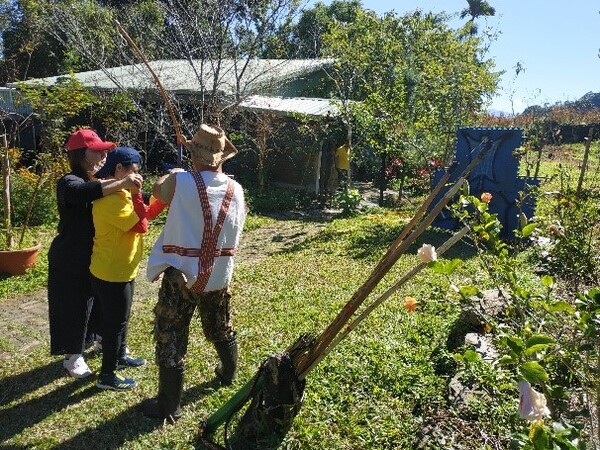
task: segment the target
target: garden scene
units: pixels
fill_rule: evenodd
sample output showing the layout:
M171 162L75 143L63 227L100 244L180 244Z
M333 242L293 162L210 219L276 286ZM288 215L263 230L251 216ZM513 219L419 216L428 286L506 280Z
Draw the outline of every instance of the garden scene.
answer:
M487 108L501 77L486 51L492 35L481 30L482 20L497 12L487 1L465 1L460 28L451 28L448 17L419 10L380 16L353 0L303 5L295 0L250 2L62 1L0 1L3 16L2 101L0 257L16 263L18 251L34 257L13 268L0 264L0 449L213 449L600 449L600 93L590 93L578 101L530 107L518 114L491 114ZM124 392L97 389L103 354L91 345L83 355L94 375L80 379L69 377L59 356L51 355L48 328L48 251L58 229L57 181L70 170L64 142L76 129L93 128L104 139L139 150L143 192L149 198L154 183L174 168L192 171L192 160L179 138L192 138L200 123L219 124L238 151L222 168L243 186L247 212L230 287L239 351L238 375L230 386L214 382L218 355L204 334L198 313L191 318L180 417L172 423L143 416L142 402L157 395L159 380L153 329L160 282L145 279L149 254L167 221L167 209L151 222L146 233L127 334L127 347L149 364L118 371L135 378L139 386ZM273 381L268 365L287 360L292 376Z

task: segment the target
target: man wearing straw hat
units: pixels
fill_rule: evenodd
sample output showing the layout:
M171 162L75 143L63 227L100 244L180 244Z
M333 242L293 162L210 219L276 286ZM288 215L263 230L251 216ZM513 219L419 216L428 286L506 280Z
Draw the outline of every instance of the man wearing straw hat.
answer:
M162 273L162 280L155 312L154 331L156 343L156 361L159 367L159 381L158 396L144 403L145 416L174 422L181 414L180 405L183 384L184 362L188 344L189 327L195 308L199 309L203 332L207 340L215 346L220 362L214 370L219 384L228 385L236 378L238 347L231 317L229 284L233 273L234 255L242 232L246 211L242 187L222 172L222 164L238 152L220 127L202 124L191 140L185 140L184 145L190 154L193 168L191 172L175 172L160 178L153 187L153 195L170 206L165 225L149 256L147 274L149 280L157 280Z

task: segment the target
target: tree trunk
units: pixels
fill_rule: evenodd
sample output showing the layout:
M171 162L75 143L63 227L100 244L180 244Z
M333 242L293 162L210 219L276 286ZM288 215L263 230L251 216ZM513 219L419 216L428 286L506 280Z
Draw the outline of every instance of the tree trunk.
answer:
M381 157L381 162L380 181L379 200L378 202L379 206L383 206L384 200L384 193L386 186L385 174L386 166L386 161L387 157L386 154L382 154Z

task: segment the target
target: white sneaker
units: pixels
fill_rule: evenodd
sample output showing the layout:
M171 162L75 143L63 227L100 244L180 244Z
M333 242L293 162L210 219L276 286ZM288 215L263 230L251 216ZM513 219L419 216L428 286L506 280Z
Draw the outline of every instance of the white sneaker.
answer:
M101 340L94 340L94 341L91 347L90 346L90 351L93 353L98 353L102 352L102 345Z
M69 358L65 358L63 361L63 366L69 373L72 377L77 378L84 378L92 375L92 371L89 368L81 354L74 354Z

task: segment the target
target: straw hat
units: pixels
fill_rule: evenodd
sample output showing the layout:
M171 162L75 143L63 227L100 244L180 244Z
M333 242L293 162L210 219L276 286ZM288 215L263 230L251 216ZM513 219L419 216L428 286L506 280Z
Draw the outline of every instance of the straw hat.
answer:
M217 167L226 160L232 157L237 153L237 149L225 135L224 130L219 127L205 124L201 124L198 130L191 140L185 140L184 145L189 152L195 157L197 161L205 165L213 167Z

